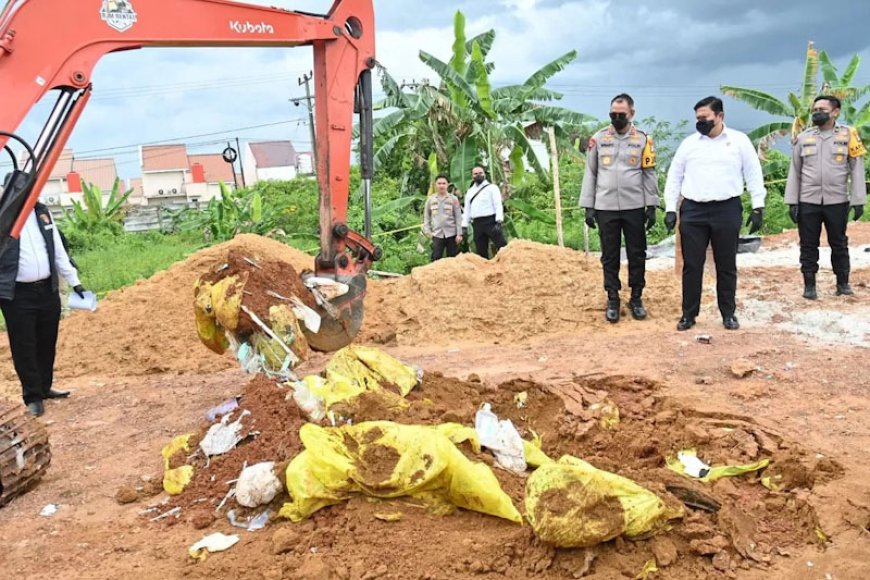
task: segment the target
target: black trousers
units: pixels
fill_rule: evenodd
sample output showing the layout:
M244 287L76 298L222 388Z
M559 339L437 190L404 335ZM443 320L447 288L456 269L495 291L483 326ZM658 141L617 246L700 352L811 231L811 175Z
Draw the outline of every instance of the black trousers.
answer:
M708 245L712 245L716 269L718 306L723 317L733 316L736 310L737 267L736 259L740 228L742 224L742 204L739 196L724 201L701 203L687 199L683 200L680 210L680 223L681 247L683 259L682 288L683 293L682 304L683 316L694 319L699 315L703 282L704 267Z
M455 237L441 238L433 237L432 242L431 261L435 261L441 259L444 255L445 249L448 257L457 257L459 248Z
M489 259L489 246L491 242L494 247L496 252L508 244L507 243L501 230L496 228L495 215L475 218L472 223L476 253L485 258Z
M43 400L52 387L53 371L61 310L60 298L58 292L52 290L50 280L30 284L16 283L15 296L13 300L0 300L0 305L6 324L14 366L22 386L24 404Z
M814 274L818 272L819 250L821 230L823 223L831 250L831 263L834 273L839 277L848 275L850 271L850 258L848 248L847 225L850 205L846 202L842 204L828 205L801 203L799 207L799 224L800 254L801 272Z
M604 276L604 288L608 295L618 292L622 287L619 277L621 244L624 235L628 264L629 282L633 295L640 295L645 285L645 268L647 244L645 228L645 208L639 208L634 210L612 211L597 211L596 215L602 254L601 259Z

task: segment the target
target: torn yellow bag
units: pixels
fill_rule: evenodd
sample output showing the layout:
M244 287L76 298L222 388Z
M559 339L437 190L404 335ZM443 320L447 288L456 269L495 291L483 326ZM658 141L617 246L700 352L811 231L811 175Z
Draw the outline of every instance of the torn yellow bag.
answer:
M724 477L733 477L760 470L766 468L770 463L769 459L762 459L751 464L735 466L717 466L711 467L708 473L703 477L692 477L685 472L684 466L676 454L666 457L666 464L669 469L685 477L707 483L714 482ZM680 452L688 456L697 457L697 452L693 449L685 449Z
M324 401L324 406L327 410L337 403L350 400L368 391L384 391L385 394L391 392L383 389L387 385L395 385L400 393L395 396L395 406L401 407L405 405L403 398L420 382L416 369L377 349L352 345L337 351L327 364L324 377L316 375L307 376L303 380L308 390Z
M558 462L544 464L531 474L527 482L525 503L527 516L537 536L544 541L559 547L590 547L623 535L632 539L652 534L667 526L667 521L684 515L682 507L670 508L655 494L626 478L596 468L582 460L564 455Z
M487 464L471 462L455 445L467 440L478 451L480 446L474 429L455 424L435 426L416 426L380 421L334 428L323 428L313 424L305 424L300 431L300 438L305 448L286 468L286 485L292 500L281 508L280 515L296 522L303 520L321 508L341 502L358 493L385 499L407 496L419 499L437 513L449 513L456 507L477 511L521 523L521 516Z
M164 460L164 469L163 488L170 495L179 495L190 482L193 476L194 470L193 466L185 465L171 469L171 459L178 451L189 452L189 441L192 434L187 434L176 437L160 451Z

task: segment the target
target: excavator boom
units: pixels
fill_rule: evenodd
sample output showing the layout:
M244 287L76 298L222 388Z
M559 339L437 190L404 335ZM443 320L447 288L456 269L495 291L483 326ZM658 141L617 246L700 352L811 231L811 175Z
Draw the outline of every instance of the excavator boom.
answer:
M350 342L361 326L366 271L381 252L369 239L347 228L348 195L354 113L359 113L361 168L366 193L370 192L372 166L371 107L372 92L371 71L375 64L373 0L335 0L327 15L317 15L223 0L9 0L0 16L0 92L3 102L0 108L0 150L11 140L18 141L28 152L26 160L7 178L0 204L0 254L11 239L17 238L92 91L92 71L99 60L108 53L151 47L290 47L310 44L314 55L316 158L320 197L320 252L315 262L315 274L347 284L352 290L333 305L339 316L326 316L320 332L308 340L316 350L335 350ZM14 132L34 105L52 89L60 94L48 121L36 144L26 143Z

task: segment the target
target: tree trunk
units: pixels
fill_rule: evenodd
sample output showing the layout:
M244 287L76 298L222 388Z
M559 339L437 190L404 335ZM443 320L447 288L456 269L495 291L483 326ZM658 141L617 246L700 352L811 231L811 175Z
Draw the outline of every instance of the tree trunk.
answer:
M554 189L556 220L557 240L559 247L564 247L564 240L562 219L561 196L560 190L558 150L556 140L555 132L552 126L548 128L553 183Z

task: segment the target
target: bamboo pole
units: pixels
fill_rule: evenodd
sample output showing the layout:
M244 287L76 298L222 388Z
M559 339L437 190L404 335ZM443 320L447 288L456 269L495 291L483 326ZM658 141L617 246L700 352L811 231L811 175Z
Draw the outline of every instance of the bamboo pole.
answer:
M559 163L557 146L555 132L553 127L548 127L551 160L552 164L552 177L554 188L556 219L557 240L559 247L564 247L564 239L562 217L561 198L559 178Z

